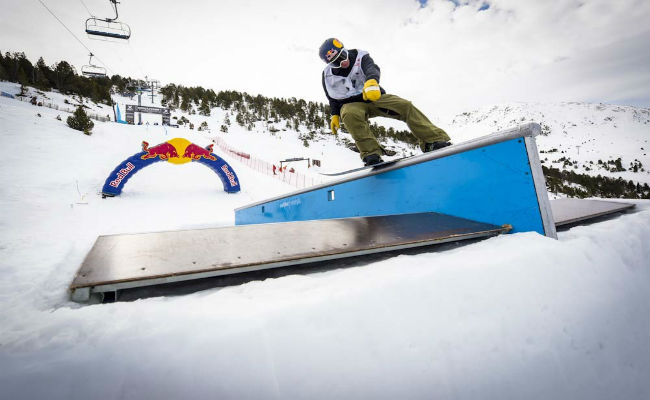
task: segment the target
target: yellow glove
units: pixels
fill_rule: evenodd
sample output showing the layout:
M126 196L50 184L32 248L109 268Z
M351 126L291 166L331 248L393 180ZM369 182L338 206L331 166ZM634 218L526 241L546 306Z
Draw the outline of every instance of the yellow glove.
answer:
M336 135L340 127L340 119L339 115L333 115L331 119L330 127L332 132L332 134Z
M380 99L381 95L380 88L378 82L374 79L370 79L365 82L363 90L363 99L365 100L376 101Z

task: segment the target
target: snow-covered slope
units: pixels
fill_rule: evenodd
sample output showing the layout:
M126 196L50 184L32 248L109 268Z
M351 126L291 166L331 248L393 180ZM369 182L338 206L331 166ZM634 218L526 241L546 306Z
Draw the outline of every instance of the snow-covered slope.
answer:
M188 115L197 125L207 117L212 133L150 125L134 126L97 122L91 136L72 130L55 118L60 112L0 97L0 211L0 386L3 398L77 399L93 396L105 399L179 398L208 399L308 398L567 399L648 399L650 388L650 201L637 201L636 212L561 232L557 241L532 233L507 235L464 246L450 246L424 253L352 262L333 262L326 272L287 276L181 296L140 300L135 302L82 306L69 302L66 288L98 235L233 225L233 208L295 189L273 178L254 171L223 154L242 180L241 193L225 194L216 175L202 165L157 163L134 175L119 198L103 199L97 194L109 172L124 158L139 151L142 140L155 144L180 136L198 144L209 144L223 113L215 109L211 117ZM269 161L300 155L316 155L337 166L358 165L357 154L340 147L331 136L306 149L291 130L274 136L233 126L224 137L229 143ZM494 131L487 128L466 133L478 135Z
M650 109L600 104L572 103L542 104L532 103L514 103L484 108L459 114L453 117L450 128L460 139L470 138L488 132L513 127L526 122L538 122L542 127L542 135L536 139L544 165L562 169L569 168L578 173L586 173L592 176L600 175L625 179L643 183L650 183ZM621 165L627 171L613 171L613 164L606 165L609 160L613 162L621 157ZM573 165L566 165L559 159L568 159ZM632 171L637 164L637 172Z
M650 184L650 109L602 104L574 103L511 103L482 108L435 120L436 124L444 128L457 143L493 132L510 128L529 122L539 123L542 127L542 134L537 140L541 160L545 166L571 170L593 176L599 175ZM327 133L315 133L306 148L301 137L308 131L302 127L299 132L288 128L285 120L278 123L257 122L251 131L237 125L232 111L213 108L210 117L173 110L174 119L186 118L197 128L203 123L208 123L208 133L224 137L230 145L263 160L278 164L280 160L299 157L321 160L322 170L331 171L356 167L359 163L358 154L345 148L345 142L353 142L351 136L343 131L335 137ZM112 109L105 105L92 103L87 99L62 95L55 92L42 93L30 88L27 96L36 95L39 101L50 102L66 108L73 108L82 101L90 113L102 116L112 116ZM387 138L383 144L388 148L398 151L398 157L416 154L419 150ZM372 120L384 126L407 130L403 122L382 118ZM125 104L137 104L137 97L129 98L117 95L112 96L124 114ZM161 96L157 94L153 99L144 92L142 99L143 105L160 107ZM0 89L12 93L19 93L19 84L0 81ZM150 126L160 122L160 116L143 114L143 123ZM290 165L301 172L315 172L306 168L306 163L297 162ZM226 119L230 119L229 134L218 132ZM279 130L273 134L269 128Z

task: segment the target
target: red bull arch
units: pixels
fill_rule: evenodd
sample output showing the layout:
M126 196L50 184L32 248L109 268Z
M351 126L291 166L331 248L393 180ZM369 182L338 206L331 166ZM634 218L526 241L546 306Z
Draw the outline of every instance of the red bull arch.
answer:
M146 142L142 141L142 151L133 155L118 165L107 178L102 189L102 197L112 197L120 195L126 182L136 173L145 167L159 161L165 161L175 164L184 164L190 162L198 162L207 166L218 175L223 185L225 192L230 193L239 192L241 188L236 173L229 164L212 152L213 145L201 147L183 138L175 138L152 147Z

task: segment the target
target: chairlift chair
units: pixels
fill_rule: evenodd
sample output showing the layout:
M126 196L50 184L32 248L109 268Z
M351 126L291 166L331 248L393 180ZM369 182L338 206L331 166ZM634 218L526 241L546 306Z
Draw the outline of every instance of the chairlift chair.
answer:
M91 52L89 55L89 65L83 65L81 68L82 75L91 78L100 78L107 77L106 68L92 64L92 59L93 55Z
M102 78L107 77L106 70L105 68L97 66L92 66L84 65L86 66L82 66L81 70L83 75L90 78Z
M112 3L115 13L115 18L107 18L103 19L92 16L86 20L85 27L86 32L91 39L101 39L99 40L113 39L128 40L131 35L130 27L126 24L116 20L118 19L117 0L108 0Z

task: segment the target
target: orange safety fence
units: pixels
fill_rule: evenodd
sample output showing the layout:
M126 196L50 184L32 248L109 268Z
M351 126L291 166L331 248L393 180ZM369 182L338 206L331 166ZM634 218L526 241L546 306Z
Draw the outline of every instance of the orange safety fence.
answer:
M298 172L290 172L292 168L283 167L281 172L278 164L274 169L274 164L268 162L254 157L249 154L233 148L226 143L222 138L218 137L212 140L219 148L249 167L257 171L276 178L281 181L299 188L304 188L323 183L323 178L320 176L312 176Z

